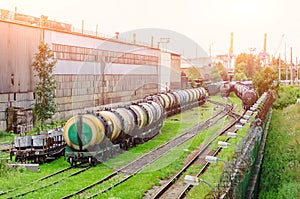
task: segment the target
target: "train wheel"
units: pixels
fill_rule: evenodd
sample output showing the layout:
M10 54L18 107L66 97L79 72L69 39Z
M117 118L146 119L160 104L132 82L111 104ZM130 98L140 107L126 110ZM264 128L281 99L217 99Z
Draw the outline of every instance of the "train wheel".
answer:
M46 161L46 156L42 156L41 158L40 156L39 162L41 163L45 163Z
M15 157L15 162L22 162L22 158L21 158L18 156Z
M71 156L69 159L69 163L71 164L72 167L74 165L73 158Z

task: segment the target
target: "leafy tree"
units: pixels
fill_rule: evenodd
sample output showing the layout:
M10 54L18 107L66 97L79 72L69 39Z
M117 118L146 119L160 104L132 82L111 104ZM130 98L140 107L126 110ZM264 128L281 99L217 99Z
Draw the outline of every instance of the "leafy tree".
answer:
M246 81L247 79L246 75L242 72L235 72L234 76L234 80L239 81Z
M190 66L187 70L187 75L188 77L192 82L194 85L195 80L201 79L202 77L201 73L199 68L192 66L191 68Z
M226 69L223 65L222 63L218 62L217 64L216 62L216 67L220 76L223 81L227 81L228 79L228 73Z
M281 85L279 89L279 96L273 104L273 107L277 109L282 109L292 104L295 104L298 98L300 98L300 91L298 87L296 86L287 85L289 86L283 86Z
M265 67L265 68L260 71L260 72L256 74L253 80L253 85L259 95L261 95L265 92L271 90L277 97L278 93L279 85L278 80L278 76L276 71L269 67Z
M235 60L235 73L237 70L237 73L244 73L247 79L252 79L257 71L261 70L260 69L261 64L260 63L260 59L256 56L252 54L242 53L238 55Z
M43 125L46 119L50 119L56 110L56 105L54 100L55 98L55 91L57 82L54 77L53 73L54 67L55 69L56 60L54 60L54 55L52 51L47 44L41 42L38 47L39 52L35 54L34 61L32 65L37 77L38 77L38 81L35 88L36 98L36 103L34 109L35 116L39 119Z
M216 66L214 66L211 68L210 75L210 80L214 82L222 81L222 79L218 69Z
M247 77L245 73L244 72L244 68L246 67L246 63L245 62L241 62L237 64L236 65L235 67L234 80L238 81L242 81L247 80Z

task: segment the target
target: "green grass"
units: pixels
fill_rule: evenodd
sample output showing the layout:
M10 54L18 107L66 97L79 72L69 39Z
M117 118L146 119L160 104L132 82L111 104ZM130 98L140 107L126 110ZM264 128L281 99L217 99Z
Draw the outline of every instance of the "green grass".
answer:
M264 155L264 159L262 167L262 171L260 187L259 198L262 199L273 198L280 199L287 198L292 199L299 198L300 192L300 149L300 104L295 104L281 110L274 110L266 144Z
M221 150L217 157L222 160L226 162L230 161L232 158L235 152L235 148L242 139L244 135L246 135L247 132L250 126L250 124L249 123L244 126L244 128L238 131L239 136L234 139L228 139L230 140L226 141L232 145L227 148L225 148ZM198 177L208 182L214 187L216 187L219 181L225 165L225 163L221 161L219 161L215 164L210 164L208 168L205 173ZM204 183L200 183L198 186L194 186L187 194L187 198L196 199L204 198L213 191L212 190L212 189ZM225 140L225 136L222 136L212 143L211 148L212 150L218 148L217 143L220 139L221 141ZM193 176L193 173L189 174Z
M21 169L12 171L5 176L2 176L0 179L1 188L0 190L3 191L9 190L14 188L17 187L26 185L28 183L38 179L42 177L60 170L69 166L67 162L62 158L59 158L59 159L52 162L53 163L48 163L41 165L40 166L40 172L33 172Z
M187 130L196 124L205 120L215 114L220 108L208 103L203 106L186 111L184 113L170 117L165 122L161 132L155 139L135 147L119 155L114 158L87 171L41 191L27 195L23 198L58 198L73 192L98 180L112 172L114 168L118 168L133 160L144 153L149 151L158 146L175 137L184 131ZM136 175L126 183L121 185L117 188L102 196L107 197L116 196L122 198L141 198L146 191L155 185L159 184L160 180L168 177L181 168L184 160L187 155L186 149L191 150L196 147L202 142L208 139L209 133L213 133L215 130L206 129L206 131L200 134L192 141L174 150L168 154L151 167L141 173ZM37 173L33 173L28 171L15 171L10 173L4 178L0 178L0 184L3 185L0 190L7 190L25 184L66 167L70 165L61 158L48 164L41 165L41 172ZM50 183L46 181L39 184L41 186ZM223 121L220 125L221 128L227 121ZM156 165L164 165L162 167ZM94 193L98 191L93 190ZM58 180L59 176L56 177Z
M209 117L211 117L218 110L213 110L214 106L211 104L206 104L206 105L189 110L177 115L170 117L165 121L162 129L160 134L154 139L150 141L143 144L138 145L135 147L123 153L112 159L108 160L105 164L106 164L114 168L120 167L133 160L140 155L149 151L156 147L160 146L169 140L177 136L184 131L188 130L199 122L202 122ZM194 117L191 120L191 115Z
M75 176L67 179L61 182L46 189L41 190L27 195L23 198L60 198L64 196L74 192L106 176L111 173L112 173L112 169L102 164L97 165L97 166L90 169L89 170Z
M234 104L235 106L234 111L238 113L242 112L243 110L242 106L242 102L239 98L235 96L233 92L231 92L230 97L229 95L228 99L224 98L222 98L219 94L214 96L210 96L210 99L214 101L225 103Z
M9 144L14 141L14 136L16 135L11 132L0 132L0 145L3 144Z
M114 170L111 169L120 167L133 160L144 153L164 143L168 140L178 135L182 132L190 128L200 121L203 121L217 110L213 110L214 105L208 104L201 107L186 111L184 113L170 117L166 120L162 131L157 138L133 148L118 156L102 164L97 165L97 167L93 168L88 171L66 180L39 192L26 195L25 198L38 198L44 195L50 198L55 198L63 196L94 182ZM67 162L61 158L48 164L40 165L41 172L37 173L22 170L9 172L5 177L0 179L0 183L4 185L1 188L2 191L8 190L28 183L32 181L69 166ZM22 192L34 187L40 187L49 184L50 179L39 183L40 184L25 188ZM65 176L67 173L57 176L51 180L53 181ZM21 192L15 192L10 195L5 196L12 196ZM194 119L193 120L187 119L192 115Z
M227 118L219 121L215 126L208 128L199 133L194 139L174 149L143 170L142 172L137 174L126 182L110 191L97 197L98 198L142 198L148 190L155 186L159 185L161 180L170 178L173 175L179 170L181 169L184 162L190 151L195 150L200 144L204 144L208 142L212 136L216 131L221 130L228 121ZM201 169L202 165L197 167L193 167L189 174L196 172L197 169Z

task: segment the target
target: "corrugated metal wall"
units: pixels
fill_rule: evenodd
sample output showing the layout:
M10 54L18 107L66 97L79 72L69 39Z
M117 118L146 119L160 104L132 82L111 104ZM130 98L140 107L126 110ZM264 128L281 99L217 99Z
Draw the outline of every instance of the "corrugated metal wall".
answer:
M102 81L103 74L99 73L85 73L72 70L77 66L84 67L88 67L100 62L79 61L59 59L57 63L57 68L55 75L58 83L56 91L57 99L58 111L54 118L67 118L87 108L109 103L122 102L143 98L145 95L158 92L158 84L162 81L160 65L161 59L159 50L115 41L102 41L98 39L85 36L57 32L53 30L44 30L43 32L38 28L0 20L0 130L5 130L6 126L6 109L10 106L14 106L27 108L35 102L33 90L35 86L35 79L33 74L33 70L31 65L34 59L34 54L38 52L38 47L41 37L45 35L45 42L52 47L54 43L65 45L81 46L91 48L108 50L112 54L119 52L123 53L117 63L110 63L104 72L104 81ZM171 62L169 53L167 66L168 74L166 78L169 86L178 80L177 75L172 74L175 78L170 79L171 74L170 70L170 66L177 65L175 60ZM135 59L133 64L131 59Z
M37 48L40 41L40 30L36 28L29 27L7 22L0 21L0 71L1 69L0 78L0 93L12 93L33 91L34 86L32 80L33 82L33 71L31 65L33 61L33 55L37 52Z

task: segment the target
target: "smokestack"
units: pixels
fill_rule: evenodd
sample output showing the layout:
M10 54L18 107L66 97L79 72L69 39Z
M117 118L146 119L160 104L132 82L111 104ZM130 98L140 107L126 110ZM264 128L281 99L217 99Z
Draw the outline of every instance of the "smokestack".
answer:
M96 38L98 35L98 24L96 24Z
M292 46L290 49L290 76L291 84L293 84L293 71L294 73L293 68L292 51Z
M119 32L115 32L116 36L116 39L119 39Z
M264 37L264 47L263 52L266 52L266 46L267 34L265 32Z
M231 33L230 46L229 53L230 57L233 53L233 44L234 34L232 31Z
M151 36L151 46L153 49L154 42L154 38L155 37Z
M84 32L84 20L82 20L82 35Z
M292 46L290 49L290 64L292 65L293 64L292 55Z
M136 33L133 33L133 43L136 44Z

